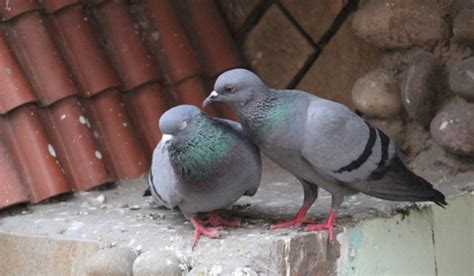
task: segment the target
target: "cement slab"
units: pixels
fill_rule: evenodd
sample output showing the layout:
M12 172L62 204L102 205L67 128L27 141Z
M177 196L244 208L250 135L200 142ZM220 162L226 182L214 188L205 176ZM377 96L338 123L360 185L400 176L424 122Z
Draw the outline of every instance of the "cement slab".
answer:
M224 215L242 218L244 223L242 228L228 229L221 232L222 239L213 240L203 237L194 251L190 249L193 229L178 210L169 210L158 206L149 198L143 198L142 194L147 185L145 179L119 183L114 188L87 192L79 192L65 198L41 204L5 211L0 214L0 234L30 235L41 236L56 240L76 240L94 242L101 248L117 247L130 247L139 253L155 249L173 251L180 260L184 270L191 270L192 274L205 273L214 271L228 272L248 269L265 274L285 274L290 271L288 266L303 268L308 258L316 261L313 255L298 256L303 249L301 244L307 242L319 250L318 257L319 263L324 264L328 272L334 272L338 250L338 241L328 244L326 232L316 233L305 233L295 229L267 230L268 224L277 220L290 218L298 209L302 202L302 188L295 178L264 158L264 172L261 188L253 198L242 198L229 210L224 211ZM363 195L356 195L346 199L337 218L339 232L360 222L371 218L389 217L403 209L415 206L414 204L386 201ZM444 192L451 195L467 190L473 190L474 184L472 178L458 174L456 180L441 178L433 173L434 182ZM324 219L330 207L330 196L322 190L317 202L310 211L310 215L320 220ZM293 259L287 259L293 253Z

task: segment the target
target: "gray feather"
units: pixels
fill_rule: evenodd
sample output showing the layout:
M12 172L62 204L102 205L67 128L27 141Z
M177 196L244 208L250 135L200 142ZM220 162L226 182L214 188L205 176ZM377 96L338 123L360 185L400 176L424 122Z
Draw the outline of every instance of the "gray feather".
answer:
M412 173L400 159L394 144L383 132L365 121L345 106L301 91L293 90L275 90L267 88L255 74L243 69L235 69L223 73L216 81L214 89L216 93L212 99L227 102L235 109L240 118L244 130L268 157L298 178L319 186L332 194L335 205L339 205L345 195L361 192L385 199L415 201L430 200L443 205L444 196L425 180Z
M257 191L261 176L261 163L259 150L243 132L240 124L229 120L209 118L195 107L187 106L178 106L166 112L160 120L160 127L163 133L169 132L174 136L169 142L160 141L154 152L149 181L152 194L159 202L170 208L178 207L187 216L201 212L208 212L229 207L243 195L253 195Z

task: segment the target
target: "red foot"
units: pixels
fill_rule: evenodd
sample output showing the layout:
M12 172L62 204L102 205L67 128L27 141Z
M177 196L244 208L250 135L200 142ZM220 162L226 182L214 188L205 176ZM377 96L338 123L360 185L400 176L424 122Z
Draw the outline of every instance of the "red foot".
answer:
M328 230L329 232L329 240L332 241L334 237L333 228L334 230L334 222L336 215L336 211L331 211L325 223L321 224L317 224L309 225L304 228L304 231L315 231Z
M203 223L207 225L216 226L238 227L242 226L241 225L241 223L240 219L232 220L227 220L223 218L216 212L212 212L207 220L203 220Z
M302 225L304 223L316 223L315 221L307 219L306 214L308 210L308 208L304 207L302 207L292 219L288 221L282 221L275 224L270 225L270 229L276 229L294 227L298 227Z
M191 218L191 224L195 227L195 231L192 242L192 248L194 248L199 240L201 236L201 235L206 236L210 238L220 238L219 234L216 232L223 229L223 227L207 227L207 228L203 226L201 221L194 218Z

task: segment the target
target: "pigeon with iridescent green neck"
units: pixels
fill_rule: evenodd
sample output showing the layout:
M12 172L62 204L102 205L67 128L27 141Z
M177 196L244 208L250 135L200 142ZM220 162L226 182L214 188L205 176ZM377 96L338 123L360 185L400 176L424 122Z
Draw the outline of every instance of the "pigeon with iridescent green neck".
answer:
M244 195L251 196L255 194L259 186L261 175L261 162L258 148L243 134L240 124L228 120L209 117L197 107L189 105L182 105L170 109L161 116L159 126L163 136L153 153L153 158L148 180L151 193L159 202L169 208L178 207L195 228L195 234L193 240L193 248L202 234L215 239L220 236L214 231L222 229L222 226L240 226L240 221L225 221L215 210L227 208ZM198 219L197 215L204 212L212 212L207 220ZM207 224L214 227L205 227Z
M406 167L401 154L388 136L343 105L298 90L276 90L268 88L257 75L245 69L233 69L220 75L214 84L214 90L204 102L204 106L215 101L227 102L234 108L240 119L243 129L253 142L273 161L296 176L304 187L304 204L292 220L273 225L272 228L298 226L306 222L306 213L317 198L318 186L332 194L332 209L325 223L309 225L304 229L309 231L325 229L329 230L329 239L333 240L333 225L337 210L341 205L345 196L361 192L381 199L400 201L432 201L441 206L446 205L445 196L424 179L416 175Z

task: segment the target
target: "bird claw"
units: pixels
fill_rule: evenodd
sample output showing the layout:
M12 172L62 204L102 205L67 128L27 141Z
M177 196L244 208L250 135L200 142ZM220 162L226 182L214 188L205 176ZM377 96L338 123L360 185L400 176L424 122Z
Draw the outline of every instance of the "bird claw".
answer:
M217 226L236 227L240 227L241 225L241 221L240 219L232 220L227 220L221 217L217 212L213 212L207 220L203 220L204 224L213 226Z
M201 236L204 236L215 239L220 238L220 236L217 232L224 229L222 226L214 227L205 227L203 222L202 221L195 218L191 218L191 222L195 229L195 230L192 242L192 249L194 249Z
M200 227L196 227L192 242L192 248L194 249L201 236L205 236L211 238L216 239L220 238L220 236L217 232L224 229L222 226L216 227L206 227L202 226Z
M287 221L282 221L278 222L275 224L270 225L270 229L274 229L289 228L295 228L300 227L305 223L316 223L316 221L311 220L306 217L306 214L309 208L304 206L299 209L297 213L291 220Z
M270 225L270 230L285 228L294 228L301 227L304 223L308 223L313 224L311 223L316 223L316 221L302 217L296 217L288 221L284 221L278 222L275 224Z
M303 231L308 232L316 231L327 230L329 231L329 240L332 241L334 237L334 226L331 224L323 223L325 224L314 224L306 226L303 230Z
M334 237L334 222L336 214L336 211L331 211L325 223L320 224L316 224L308 225L304 228L304 231L308 232L315 231L328 230L329 234L329 240L332 241Z

